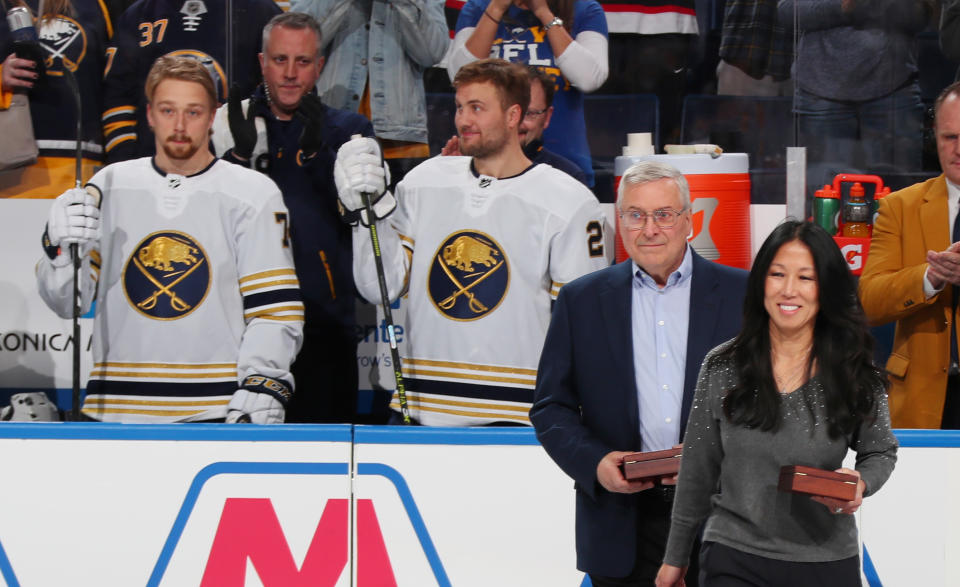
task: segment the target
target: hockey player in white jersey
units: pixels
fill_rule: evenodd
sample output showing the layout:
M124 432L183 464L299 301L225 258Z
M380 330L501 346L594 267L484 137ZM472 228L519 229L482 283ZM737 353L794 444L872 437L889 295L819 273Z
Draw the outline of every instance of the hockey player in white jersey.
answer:
M517 132L529 101L529 83L524 67L493 59L477 61L461 69L456 76L456 123L463 157L434 157L410 171L396 189L396 197L384 188L388 181L375 140L357 137L340 148L334 174L345 217L365 225L376 220L389 296L394 300L406 291L407 345L402 364L410 416L421 425L462 426L511 423L528 425L538 360L550 318L551 302L563 284L610 263L602 213L594 195L581 183L549 165L533 165L523 153ZM360 293L370 302L380 301L377 273L367 227L354 227L354 277ZM363 209L362 194L373 194L375 220ZM391 407L400 409L396 395Z
M294 385L288 369L301 343L303 309L286 232L288 217L278 187L265 175L215 159L207 146L217 103L212 78L198 61L183 57L161 57L147 77L148 118L156 137L157 155L111 165L98 172L83 189L70 189L53 202L44 239L46 256L38 263L37 274L41 298L63 318L71 315L73 278L68 244L77 243L82 256L81 304L85 312L96 297L92 367L82 412L90 419L121 422L250 421L256 423L281 422Z

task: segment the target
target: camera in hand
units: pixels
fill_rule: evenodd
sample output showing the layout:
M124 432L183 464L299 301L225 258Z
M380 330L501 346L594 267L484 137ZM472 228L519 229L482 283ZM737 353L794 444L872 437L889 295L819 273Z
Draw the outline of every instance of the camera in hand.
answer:
M11 34L14 52L17 57L35 62L35 70L41 78L45 72L45 53L39 42L38 34L34 26L32 16L26 7L18 6L10 9L7 13L7 19Z

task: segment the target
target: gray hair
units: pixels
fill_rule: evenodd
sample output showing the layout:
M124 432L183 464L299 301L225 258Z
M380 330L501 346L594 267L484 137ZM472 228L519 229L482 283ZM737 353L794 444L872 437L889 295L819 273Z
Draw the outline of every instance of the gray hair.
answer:
M665 163L653 161L641 161L629 167L623 175L619 184L617 192L617 207L618 211L626 188L663 179L672 179L677 187L682 205L682 210L690 209L690 191L688 182L682 173L672 166Z
M321 57L321 45L322 35L320 25L315 18L306 13L300 12L284 12L273 17L264 27L262 33L262 41L261 52L266 53L269 37L274 27L278 26L289 29L298 30L308 29L313 30L316 36L317 44L317 58Z

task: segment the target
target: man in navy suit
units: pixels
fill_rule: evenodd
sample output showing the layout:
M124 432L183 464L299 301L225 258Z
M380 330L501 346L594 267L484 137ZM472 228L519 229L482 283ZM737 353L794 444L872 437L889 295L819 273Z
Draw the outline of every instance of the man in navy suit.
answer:
M546 451L575 482L577 568L589 574L594 586L652 585L663 556L670 520L673 486L625 480L619 467L625 453L669 449L681 440L701 363L708 350L738 334L747 272L705 261L686 243L692 227L689 186L681 173L669 165L645 160L629 168L620 182L617 201L621 238L631 259L565 284L557 299L540 362L531 419ZM687 585L696 585L697 569L690 570Z

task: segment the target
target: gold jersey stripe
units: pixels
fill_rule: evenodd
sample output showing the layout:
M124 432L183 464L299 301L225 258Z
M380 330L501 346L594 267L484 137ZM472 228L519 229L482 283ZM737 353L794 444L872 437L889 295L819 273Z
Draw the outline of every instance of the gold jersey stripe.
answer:
M128 127L132 127L136 125L136 121L132 120L128 120L126 121L119 121L105 124L103 127L104 134L108 134L114 132L122 128Z
M286 280L275 280L267 282L258 283L253 285L244 286L240 288L240 292L243 294L253 290L262 289L278 286L287 285L299 286L299 283L297 279L290 279Z
M410 248L415 246L415 240L405 235L401 234L398 233L398 236L401 241L409 244Z
M98 362L93 366L98 368L109 367L138 368L156 368L179 369L234 369L237 367L236 363L189 364L180 364L149 362L136 363L130 362Z
M292 269L276 269L256 273L245 276L239 279L239 283L243 284L250 281L279 276L291 276L295 275L295 271Z
M535 378L537 374L537 369L514 368L512 367L504 367L457 362L423 359L409 358L404 361L404 365L419 365L437 367L442 367L476 371L494 372L521 375L528 375Z
M294 304L288 305L271 307L251 312L246 312L244 317L254 317L275 314L282 312L298 312L302 317L304 310L303 304Z
M102 116L102 120L108 117L116 114L125 113L135 113L135 107L131 105L125 105L112 108L105 111Z
M82 412L92 417L104 414L126 414L156 416L169 416L174 417L191 416L203 413L208 410L147 410L125 409L99 408L88 410L85 407Z
M496 414L480 413L431 407L429 406L415 406L416 409L422 411L469 417L492 420L507 420L520 422L528 424L530 423L529 417L525 416L519 416L508 414ZM399 404L391 402L390 408L400 410Z
M105 405L126 405L174 407L178 406L189 407L215 407L228 404L230 399L210 400L142 400L105 398L94 396L88 396L84 405L104 406Z
M245 316L246 319L250 319L257 318L262 320L266 320L284 322L289 322L304 321L304 315L294 316L282 316L260 315L257 316Z
M500 409L510 411L516 411L525 413L529 411L531 404L517 405L506 405L444 399L429 397L413 392L407 394L408 400L412 403L422 403L437 404L462 407L467 408L492 409Z
M535 384L535 378L526 379L502 377L455 372L435 371L410 368L404 364L402 368L405 376L422 376L427 377L432 376L453 379L463 379L494 382L519 384L531 387Z
M229 379L238 377L236 371L230 372L222 372L180 373L162 372L112 371L108 369L93 369L90 374L91 377L123 377L145 379L212 379L216 378L225 379Z
M113 37L114 33L113 27L108 9L105 4L103 0L98 0L99 5L103 16L106 27L107 37L109 39Z
M111 150L121 143L127 141L136 140L137 136L134 132L129 134L122 135L113 139L105 146L105 150L109 152Z

